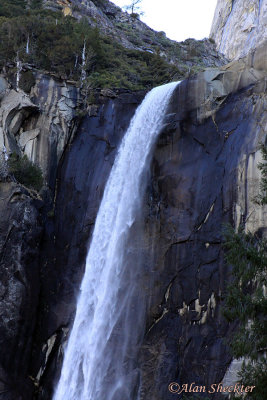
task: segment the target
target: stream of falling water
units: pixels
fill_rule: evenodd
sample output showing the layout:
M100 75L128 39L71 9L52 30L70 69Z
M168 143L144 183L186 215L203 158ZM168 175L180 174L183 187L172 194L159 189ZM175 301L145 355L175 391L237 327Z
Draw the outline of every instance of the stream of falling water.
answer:
M138 338L143 329L144 306L139 302L137 277L141 275L133 259L129 269L129 239L130 231L142 202L143 193L146 186L145 177L150 165L152 149L163 123L169 100L178 83L172 83L156 88L149 92L137 110L123 139L106 185L102 201L97 216L89 250L87 256L85 273L81 286L81 292L77 305L76 315L65 353L60 379L53 400L135 400L138 393L133 394L133 384Z

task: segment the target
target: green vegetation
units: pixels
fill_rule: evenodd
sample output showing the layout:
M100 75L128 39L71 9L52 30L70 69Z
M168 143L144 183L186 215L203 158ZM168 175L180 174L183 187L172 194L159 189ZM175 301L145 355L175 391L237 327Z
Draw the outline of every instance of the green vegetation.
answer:
M11 17L23 15L26 11L27 1L25 0L1 0L0 9L0 17L4 17L11 18Z
M233 266L233 280L229 286L227 292L225 311L225 315L228 320L232 322L238 320L240 324L239 328L230 345L234 358L244 358L245 361L240 372L240 379L241 383L247 386L251 385L256 386L252 393L246 395L245 399L266 400L267 370L267 360L266 356L267 348L267 295L266 291L267 285L267 241L259 235L246 233L241 228L237 234L230 226L225 231L227 253L226 258L227 262ZM259 165L262 173L261 190L258 200L262 205L267 203L267 149L262 146L262 150L264 162Z
M260 166L258 166L261 172L262 176L261 178L260 193L257 197L255 202L261 205L266 205L267 203L267 150L265 146L263 144L261 147L261 150L263 158L263 162L258 165Z
M8 161L8 166L9 174L14 177L16 181L24 185L29 188L34 190L39 191L43 185L43 178L41 169L29 160L26 155L20 157L16 154L12 154Z
M27 72L22 72L20 76L20 88L26 92L26 93L30 93L32 86L34 86L35 82L34 74L30 71L25 71Z
M128 5L124 6L124 9L127 11L129 11L132 18L140 18L138 17L144 13L142 12L140 12L140 8L141 8L139 4L142 3L142 0L130 0L130 3Z
M26 10L26 0L3 0L0 7L0 68L8 62L14 62L18 59L24 63L29 63L37 68L58 74L60 77L72 79L77 81L81 80L82 68L85 72L83 84L91 88L99 88L110 87L117 88L122 87L134 90L149 88L181 77L178 68L169 64L158 55L149 52L126 49L112 38L101 36L98 29L89 26L87 19L83 18L79 21L70 16L64 17L62 13L49 10L41 9L41 2L37 0L32 0ZM84 42L86 47L86 60L82 61L82 53ZM26 52L27 43L29 48Z

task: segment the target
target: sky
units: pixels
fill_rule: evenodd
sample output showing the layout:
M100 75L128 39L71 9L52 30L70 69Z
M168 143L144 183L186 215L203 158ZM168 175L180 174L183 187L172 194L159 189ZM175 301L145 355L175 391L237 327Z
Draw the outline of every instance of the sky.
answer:
M178 41L182 41L188 38L202 39L205 37L209 37L210 30L217 0L143 0L140 4L140 8L145 14L140 19L156 31L164 31L169 38ZM124 6L131 3L131 0L110 0L114 3L122 8Z

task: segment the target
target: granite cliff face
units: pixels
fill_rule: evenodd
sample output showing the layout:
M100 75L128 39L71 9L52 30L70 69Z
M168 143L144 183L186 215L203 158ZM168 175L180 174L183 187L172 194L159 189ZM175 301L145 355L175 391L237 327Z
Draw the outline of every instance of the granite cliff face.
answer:
M47 212L51 211L55 189L57 165L75 129L74 109L77 104L77 90L73 87L69 87L64 83L56 82L48 76L36 75L37 83L30 96L23 92L12 89L10 84L1 76L1 111L0 136L1 150L5 147L7 154L14 153L21 155L27 155L29 159L40 166L43 172L45 180L45 186L43 192L39 194L17 183L9 176L1 176L0 190L1 194L0 240L1 252L1 332L0 336L2 349L8 349L1 352L0 397L18 399L31 396L33 380L22 371L28 368L31 356L32 338L36 323L40 293L40 281L42 272L40 268L40 248L44 230L44 221L47 217ZM1 153L1 164L5 158Z
M79 96L77 88L64 82L57 82L47 75L42 75L37 72L35 77L36 83L32 90L30 96L21 90L16 90L2 77L2 83L3 89L1 93L0 140L0 144L1 148L6 147L8 153L14 152L21 155L26 155L33 162L39 165L43 172L47 186L53 188L55 184L55 178L56 168L68 142L69 142L74 131L76 108L79 107Z
M142 377L141 399L151 398L160 400L172 397L167 388L169 381L192 382L207 384L221 381L231 360L224 338L230 336L234 327L227 324L221 313L225 286L230 272L223 259L222 240L222 222L245 222L251 231L263 231L266 226L266 210L255 205L252 201L259 185L259 172L256 165L260 159L259 145L265 138L266 122L266 59L262 58L265 48L259 48L253 55L220 69L210 70L183 82L177 89L170 105L165 125L154 153L151 175L144 202L145 238L143 247L136 249L144 258L144 286L147 292L148 308L145 338L141 348L138 370ZM1 353L1 399L12 400L36 398L49 399L58 376L62 359L62 345L66 340L74 313L79 285L82 276L88 243L106 181L116 153L116 148L137 106L144 96L143 92L133 94L128 91L98 91L95 101L78 125L73 117L78 98L76 89L44 76L39 78L30 97L7 88L2 100L1 115L14 115L3 120L4 144L17 147L40 162L50 187L43 190L43 198L13 182L1 182L1 267L1 345L11 351ZM36 143L30 149L20 148L23 136ZM70 99L71 107L62 111L62 94ZM33 131L38 129L39 134L31 140ZM17 116L26 113L27 119ZM14 381L18 383L15 390L12 385Z
M143 281L148 303L145 335L137 362L136 372L141 378L140 399L171 400L174 396L167 391L170 381L208 385L222 380L232 358L224 338L231 337L235 326L228 324L222 316L225 288L231 272L224 260L222 244L222 224L229 221L238 227L242 221L251 232L266 233L267 210L252 201L259 188L260 175L257 165L261 157L258 145L266 141L266 73L267 69L266 46L261 45L243 59L232 62L224 67L210 69L182 82L173 95L161 134L154 152L151 173L143 204L144 240L135 250L143 257ZM39 194L22 186L6 175L0 183L0 245L1 259L0 288L0 341L2 350L0 354L0 400L51 400L53 389L59 375L64 348L73 319L89 241L107 178L113 164L118 145L137 107L146 93L123 90L96 90L87 110L80 111L84 98L80 90L73 84L36 72L34 84L29 94L14 89L5 75L0 77L0 145L8 151L26 155L42 169L46 183Z
M225 291L230 271L224 260L222 245L222 224L229 222L237 227L243 221L251 232L266 233L266 209L254 204L253 199L259 188L259 172L256 166L260 160L259 143L266 141L266 77L266 70L254 70L250 61L246 66L238 62L220 71L207 71L202 75L181 84L170 108L178 127L166 131L159 140L153 163L153 173L150 189L153 196L147 221L148 245L152 254L153 276L155 285L151 297L151 305L147 325L147 332L142 349L143 385L141 399L173 399L173 394L167 394L168 383L172 381L181 383L190 382L208 385L222 380L231 358L224 338L231 338L234 327L227 324L222 314ZM219 95L225 90L231 92L226 97ZM254 55L261 61L260 52ZM218 394L210 398L221 398Z
M218 0L218 1L212 25L210 37L215 41L218 50L230 59L236 59L245 56L251 50L263 43L267 40L267 33L266 29L267 19L267 0Z
M103 192L105 183L115 156L117 145L127 127L136 108L144 96L144 92L131 93L127 90L115 91L107 90L95 91L94 96L95 105L88 106L87 114L82 120L79 114L80 98L76 87L55 80L48 76L38 75L30 96L20 90L15 92L2 76L1 127L1 140L8 153L15 152L27 156L41 167L45 178L45 185L39 194L13 181L12 177L3 178L0 185L1 197L0 241L1 245L1 316L0 327L2 348L7 346L9 351L1 352L0 389L0 398L10 399L50 398L55 379L55 365L58 374L57 353L61 348L61 339L68 333L76 302L75 298L83 272L88 240ZM66 163L70 156L73 163L67 170L67 177L65 178Z
M0 366L0 399L21 399L24 392L28 393L28 386L32 386L29 379L25 381L25 375L22 371L24 367L28 365L31 355L32 338L37 316L37 308L40 286L39 249L42 233L42 222L39 213L41 202L24 188L12 182L1 182L0 187L0 237L1 261L0 294L1 298L0 307L0 341L1 345Z

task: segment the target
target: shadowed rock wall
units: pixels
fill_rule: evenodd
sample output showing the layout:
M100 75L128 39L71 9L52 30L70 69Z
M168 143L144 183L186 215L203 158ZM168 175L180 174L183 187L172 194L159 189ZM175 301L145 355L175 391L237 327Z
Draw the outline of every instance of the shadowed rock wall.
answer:
M194 110L183 116L182 93L186 90L187 82L182 83L171 110L176 113L177 129L171 134L163 133L156 150L153 165L153 174L150 188L152 195L148 198L147 237L147 260L150 254L150 267L147 279L154 282L154 286L148 295L150 302L147 323L147 331L141 354L143 374L142 399L152 398L156 400L173 399L174 395L168 392L168 384L172 382L205 385L221 382L231 358L225 339L231 337L234 327L228 325L222 314L222 307L230 271L224 260L222 245L223 241L222 234L223 224L228 222L237 226L245 220L247 228L254 232L266 228L267 215L265 209L254 205L253 200L259 189L259 173L257 165L261 158L258 148L260 142L265 141L267 119L264 111L267 99L264 93L265 84L264 79L255 84L227 97L214 115L205 119L200 123Z
M0 398L5 400L31 398L32 386L30 379L26 379L31 353L33 331L35 327L40 286L40 277L39 256L42 233L42 223L39 212L42 202L24 188L12 182L0 182L0 251L1 255L0 262L1 271L0 276L0 343L1 347L0 358Z
M62 343L64 343L74 316L78 291L84 270L85 261L89 240L108 176L115 158L117 147L124 133L127 128L137 106L143 100L144 92L134 94L124 91L111 98L100 96L98 104L91 109L90 114L84 118L78 129L74 141L66 148L65 156L60 165L57 180L57 195L55 204L54 217L47 222L42 252L42 285L41 298L32 364L31 375L38 376L38 385L40 389L39 399L51 399L51 393L59 376L62 359Z

